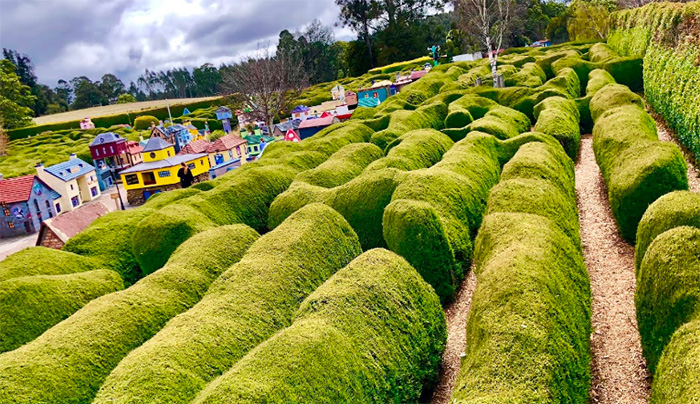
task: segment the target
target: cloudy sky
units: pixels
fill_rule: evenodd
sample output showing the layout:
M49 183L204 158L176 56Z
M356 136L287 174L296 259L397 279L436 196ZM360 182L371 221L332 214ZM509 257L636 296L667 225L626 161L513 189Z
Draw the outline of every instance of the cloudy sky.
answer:
M175 67L193 67L208 62L218 65L223 62L231 62L255 51L259 44L276 44L279 32L285 28L293 32L317 18L327 25L333 26L337 21L339 11L333 0L0 0L0 47L15 49L30 56L34 63L39 81L54 87L58 79L68 80L77 76L86 76L96 81L105 73L113 73L127 83L135 78L146 69L159 70ZM336 39L347 40L353 37L352 31L341 27L334 27Z

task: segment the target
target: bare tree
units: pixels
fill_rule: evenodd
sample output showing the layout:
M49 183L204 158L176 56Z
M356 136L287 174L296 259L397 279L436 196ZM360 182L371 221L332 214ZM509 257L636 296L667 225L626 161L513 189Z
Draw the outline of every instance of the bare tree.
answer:
M497 80L497 65L498 51L503 44L504 38L507 34L512 17L512 0L453 0L455 8L460 17L460 21L463 31L477 38L485 47L488 53L494 84L495 87Z
M272 55L268 46L257 51L256 55L246 60L232 66L223 73L223 86L229 92L234 93L246 109L257 118L263 120L271 128L275 117L282 112L288 112L300 93L306 86L307 79L302 65L291 55Z

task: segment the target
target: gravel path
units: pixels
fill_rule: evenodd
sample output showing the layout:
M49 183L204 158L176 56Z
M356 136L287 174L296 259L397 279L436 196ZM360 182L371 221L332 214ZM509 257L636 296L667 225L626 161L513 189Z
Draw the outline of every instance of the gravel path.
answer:
M460 369L461 361L461 355L465 352L466 346L466 327L467 319L471 303L471 299L476 286L476 278L472 268L466 278L463 282L454 302L445 309L448 336L446 349L443 355L440 373L439 383L435 390L429 403L432 404L448 404Z
M584 136L581 142L581 151L579 161L576 166L576 182L584 255L591 282L592 296L592 327L591 346L593 357L592 372L591 403L618 404L648 403L650 391L650 379L642 353L635 312L634 297L636 282L634 272L634 248L621 239L610 211L605 186L594 156L591 136Z
M700 192L700 174L696 168L694 160L681 144L678 142L676 134L666 123L663 118L652 109L645 100L646 109L656 122L659 140L664 141L672 142L678 145L683 152L688 167L687 174L689 182L689 190L693 192Z

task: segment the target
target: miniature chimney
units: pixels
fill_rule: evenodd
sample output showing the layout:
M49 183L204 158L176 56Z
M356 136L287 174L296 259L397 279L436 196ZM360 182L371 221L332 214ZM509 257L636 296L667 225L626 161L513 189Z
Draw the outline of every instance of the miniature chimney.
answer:
M151 128L152 130L155 129L155 124L152 120L151 124Z
M144 141L143 135L139 135L139 141L142 142Z
M77 154L75 153L71 153L69 156L69 160L77 159Z

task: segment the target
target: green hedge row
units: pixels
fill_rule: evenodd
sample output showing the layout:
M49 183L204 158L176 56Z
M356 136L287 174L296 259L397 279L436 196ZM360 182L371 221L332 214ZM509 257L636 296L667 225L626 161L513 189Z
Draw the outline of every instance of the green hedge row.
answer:
M409 132L399 137L386 146L386 156L371 163L364 171L369 172L389 168L393 168L405 171L409 171L431 166L441 160L442 156L446 152L452 147L454 143L448 136L434 129L418 129Z
M290 325L294 314L303 300L332 275L361 253L357 237L348 224L338 213L324 205L314 204L301 209L274 230L258 239L239 262L227 270L214 282L200 302L185 313L171 320L158 334L127 355L111 373L102 386L93 403L188 403L207 383L226 371L249 351L281 329Z
M700 36L696 22L700 15L700 6L695 2L687 4L671 3L655 3L639 8L621 11L613 14L611 31L609 37L609 44L621 54L635 56L644 56L644 68L645 96L650 104L677 133L678 138L685 147L693 153L696 159L700 159L700 90L700 66L698 62L700 58Z
M123 289L122 279L116 272L104 269L90 271L61 275L39 275L14 278L0 282L0 353L12 350L34 339L53 326L68 317L93 299L103 295Z
M427 56L407 61L394 63L389 65L384 66L371 69L368 72L368 74L384 74L398 72L411 69L417 67L421 67L427 63L430 63L432 66L432 58Z
M531 126L528 116L516 110L501 106L496 102L481 96L468 94L449 105L448 115L445 121L446 129L442 131L455 141L463 139L468 133L475 131L487 133L503 140L515 137L521 133L529 131Z
M198 232L221 225L243 223L262 233L268 230L268 209L274 199L288 188L298 173L318 166L339 149L348 144L366 142L374 131L360 123L352 122L338 127L330 127L314 136L299 143L283 142L265 153L265 157L254 164L247 164L211 182L215 188L175 202L155 211L139 222L131 239L131 247L144 273L149 273L161 267L179 244Z
M294 181L300 181L312 185L327 188L332 188L346 183L360 174L368 165L384 156L382 150L374 144L363 143L345 145L335 153L325 162L318 166L310 170L305 171L296 176Z
M0 261L0 282L13 278L37 275L58 275L82 272L98 269L99 264L92 259L64 251L41 247L30 247L11 255ZM37 265L38 261L42 264Z
M700 264L700 194L682 191L670 193L660 198L650 206L640 224L637 236L637 289L635 299L638 323L644 354L653 377L651 403L688 403L700 400L700 385L698 377L698 341L700 337L700 328L698 322L698 304L700 300L700 277L697 270Z
M535 118L537 120L533 130L539 132L549 135L557 139L572 160L576 160L578 153L581 138L580 129L580 113L575 101L558 96L547 98L535 106L534 111Z
M198 404L235 403L348 403L418 403L422 392L430 389L437 379L441 354L445 346L446 328L441 306L431 288L404 259L389 251L376 249L365 253L339 271L305 300L294 317L293 323L260 345L203 390L193 402Z
M0 403L89 403L109 373L127 353L149 339L172 318L197 303L217 276L240 259L248 248L258 236L253 230L243 225L221 227L195 236L182 245L173 255L166 266L123 291L106 295L92 301L63 322L58 324L30 343L14 351L0 355Z
M573 164L559 144L549 143L529 143L522 146L503 170L500 183L493 189L489 198L487 213L476 240L475 261L478 284L473 296L467 327L467 349L452 396L454 404L475 403L540 403L587 403L590 384L590 289L578 235L578 222L573 175Z
M95 117L91 119L97 128L106 128L120 124L132 124L135 118L141 115L155 116L159 120L164 120L169 119L169 116L167 107L157 108L114 115ZM15 140L37 135L43 132L70 129L80 129L80 119L73 121L38 125L6 131L11 140ZM208 108L214 105L221 105L223 99L215 99L170 106L172 116L177 117L181 116L185 108L191 111L201 108Z
M671 191L687 189L686 164L680 149L670 142L658 142L655 122L644 109L642 99L624 86L617 84L609 84L597 92L590 101L591 115L595 124L593 130L593 147L597 161L608 189L608 196L613 214L623 238L634 243L638 224L649 205L661 196Z

